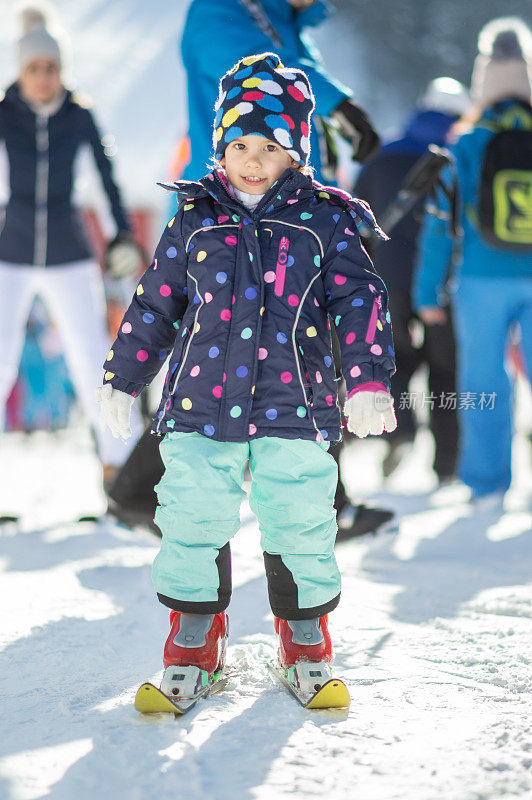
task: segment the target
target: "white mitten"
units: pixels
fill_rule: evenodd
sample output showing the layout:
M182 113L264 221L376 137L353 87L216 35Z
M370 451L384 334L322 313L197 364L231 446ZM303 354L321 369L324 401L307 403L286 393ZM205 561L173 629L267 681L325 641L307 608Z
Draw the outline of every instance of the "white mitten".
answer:
M132 434L130 423L131 409L135 398L128 394L119 390L113 388L110 383L107 383L96 389L96 401L101 403L100 412L100 427L103 432L107 426L115 438L122 438L125 442Z
M395 430L397 423L393 407L393 399L389 393L384 391L359 391L347 400L344 406L344 413L347 419L347 429L360 438L365 438L368 434L377 435Z
M144 265L141 251L137 244L131 240L118 238L109 245L105 256L106 266L108 271L116 280L126 276L138 274L142 271Z

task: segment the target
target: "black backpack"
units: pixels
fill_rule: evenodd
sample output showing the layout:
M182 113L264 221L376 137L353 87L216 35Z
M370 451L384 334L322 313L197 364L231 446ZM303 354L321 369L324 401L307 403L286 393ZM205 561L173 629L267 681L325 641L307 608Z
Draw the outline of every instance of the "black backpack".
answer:
M518 252L532 252L532 130L511 129L497 133L491 140L486 148L480 182L478 219L480 232L487 242L502 250Z

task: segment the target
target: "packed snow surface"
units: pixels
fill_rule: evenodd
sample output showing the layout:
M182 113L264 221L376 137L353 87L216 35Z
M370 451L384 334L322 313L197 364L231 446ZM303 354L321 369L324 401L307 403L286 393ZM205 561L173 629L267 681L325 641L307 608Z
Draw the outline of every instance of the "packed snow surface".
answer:
M231 636L229 660L233 673L226 691L202 702L187 717L143 717L134 710L133 697L140 682L160 679L162 650L168 627L168 611L157 602L149 579L158 540L145 530L129 531L107 519L97 524L67 522L81 513L102 508L98 469L87 434L76 428L55 434L5 434L2 441L2 509L22 510L22 524L1 526L1 686L0 797L10 800L111 798L133 800L269 800L273 798L358 798L364 800L489 800L532 797L531 672L531 514L517 504L503 514L473 513L460 486L434 491L428 439L422 432L410 457L380 493L378 466L383 444L375 440L349 443L344 462L350 491L364 491L399 513L399 531L339 544L336 551L343 575L343 597L329 621L336 651L335 672L346 680L353 700L349 711L308 711L300 707L271 677L264 667L275 647L256 523L247 505L242 507L242 529L233 542L234 596L230 608ZM521 490L531 485L527 444L523 439L519 449Z

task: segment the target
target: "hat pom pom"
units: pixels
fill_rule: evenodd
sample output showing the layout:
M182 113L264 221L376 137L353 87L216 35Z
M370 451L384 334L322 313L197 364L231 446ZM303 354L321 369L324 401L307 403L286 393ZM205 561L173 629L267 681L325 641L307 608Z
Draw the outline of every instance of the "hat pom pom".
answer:
M34 30L41 28L47 28L53 20L53 12L51 8L46 2L36 2L24 4L19 7L19 16L21 29L23 35Z
M532 56L532 33L526 24L517 17L507 17L493 20L485 25L480 32L478 42L478 49L481 54L498 61L515 60L523 60L528 56Z

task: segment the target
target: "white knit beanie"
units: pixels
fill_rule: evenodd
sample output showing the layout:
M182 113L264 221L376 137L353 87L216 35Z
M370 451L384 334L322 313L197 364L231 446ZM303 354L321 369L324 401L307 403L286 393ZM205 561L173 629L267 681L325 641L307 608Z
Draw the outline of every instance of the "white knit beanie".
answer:
M484 108L506 98L517 98L531 103L532 98L532 33L523 21L514 17L506 17L493 20L483 27L479 35L478 44L479 54L475 60L471 83L471 94L474 101Z
M418 107L422 110L431 111L435 111L452 116L460 117L466 114L471 108L471 99L468 89L460 82L450 77L442 76L430 81L421 97L418 101Z
M51 7L46 2L34 3L20 6L20 20L23 33L18 42L18 59L19 71L21 72L34 60L40 58L50 58L62 66L62 48L59 35L51 33L49 29L51 22Z

